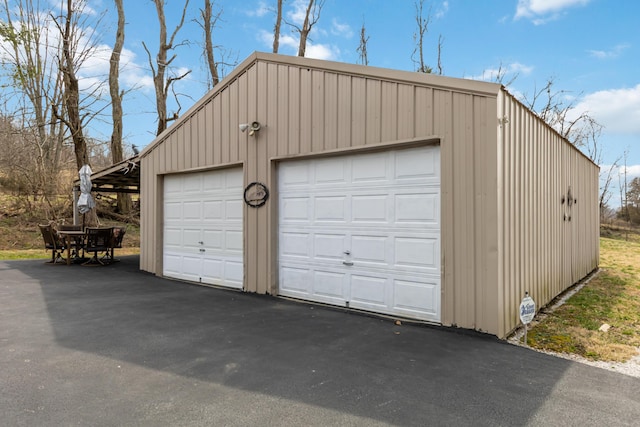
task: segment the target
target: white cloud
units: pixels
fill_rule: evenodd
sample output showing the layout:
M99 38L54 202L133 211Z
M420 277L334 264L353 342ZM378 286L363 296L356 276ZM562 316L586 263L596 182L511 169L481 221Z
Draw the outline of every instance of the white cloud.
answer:
M336 60L339 55L339 51L336 47L324 44L313 44L307 43L305 54L305 57L326 60Z
M628 165L626 166L627 174L627 178L629 181L637 177L640 177L640 165ZM621 167L621 173L625 174L624 173L624 171L625 167Z
M535 25L543 24L551 20L558 19L567 9L578 6L583 6L589 3L592 0L519 0L516 10L515 19L523 18L532 20Z
M620 44L615 46L609 50L589 50L589 55L598 59L613 59L619 57L623 51L630 47L629 44Z
M444 17L448 11L449 7L449 1L444 1L436 11L434 15L435 20L436 19L440 19Z
M99 94L104 96L108 91L108 85L107 85L112 49L109 45L99 45L92 54L87 57L77 73L81 90L94 90L102 84ZM132 51L125 48L121 51L120 64L120 84L124 90L132 89L143 90L148 90L153 88L153 81L148 67L140 64L136 63L136 54ZM187 71L185 69L179 69L175 71L179 75Z
M244 12L247 16L254 17L262 17L266 15L271 11L269 7L265 1L259 1L257 6L253 9L245 9Z
M315 43L308 39L306 48L305 57L309 58L329 60L338 60L341 52L337 46L327 44ZM296 55L299 47L299 38L289 34L281 34L279 42L280 49L280 53ZM273 34L263 29L257 36L258 40L266 46L272 46L273 40Z
M603 90L586 95L582 99L575 107L573 114L577 115L583 112L587 112L601 124L605 126L605 131L614 133L637 134L640 136L640 83L634 87L630 88Z
M308 5L305 0L294 0L292 5L292 9L286 14L290 22L300 26L303 24L306 14L306 10Z
M530 75L534 68L517 62L505 65L501 64L499 67L486 69L479 75L469 77L474 80L493 81L497 81L501 76L503 81L508 81L519 75Z
M332 24L331 33L334 35L343 37L347 38L351 38L354 33L351 27L347 24L340 23L336 18L332 18Z

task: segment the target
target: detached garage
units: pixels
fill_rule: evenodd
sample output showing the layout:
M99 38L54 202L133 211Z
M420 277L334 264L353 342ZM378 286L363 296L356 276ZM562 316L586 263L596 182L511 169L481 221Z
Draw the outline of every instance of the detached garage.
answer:
M540 307L598 267L598 167L497 84L255 52L141 153L141 269L170 278L335 305L398 317L479 330L503 337L519 324L518 304L528 290Z

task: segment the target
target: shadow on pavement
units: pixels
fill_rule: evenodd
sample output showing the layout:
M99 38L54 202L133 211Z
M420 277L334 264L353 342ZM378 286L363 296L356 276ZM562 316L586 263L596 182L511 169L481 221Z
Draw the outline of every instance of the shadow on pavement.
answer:
M116 417L112 424L179 423L192 425L219 424L295 424L494 425L559 424L566 421L567 425L630 424L640 415L638 380L510 345L488 336L435 327L396 325L391 321L276 298L202 287L159 278L139 271L137 255L107 267L53 266L37 261L0 262L0 283L3 362L17 373L3 373L0 379L12 387L3 412L13 414L19 426L43 420L67 423L88 418L66 407L93 408L96 424L109 425L109 413Z

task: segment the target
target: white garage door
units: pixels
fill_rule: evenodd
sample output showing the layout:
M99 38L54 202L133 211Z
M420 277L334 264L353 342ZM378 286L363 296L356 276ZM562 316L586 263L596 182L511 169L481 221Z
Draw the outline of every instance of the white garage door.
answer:
M401 150L299 161L283 162L279 169L279 291L281 295L436 322L440 322L440 172L439 145Z
M163 272L165 276L196 282L238 288L243 288L243 259L242 214L243 174L240 168L207 172L165 176L164 185L164 217Z

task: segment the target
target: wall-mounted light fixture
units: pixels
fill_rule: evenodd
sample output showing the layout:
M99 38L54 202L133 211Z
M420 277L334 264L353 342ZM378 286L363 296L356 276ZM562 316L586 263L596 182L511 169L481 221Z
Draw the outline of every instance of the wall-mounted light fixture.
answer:
M257 121L255 121L250 124L247 123L239 125L239 129L243 132L245 132L248 128L249 130L249 135L252 136L258 131L261 129L261 124Z

